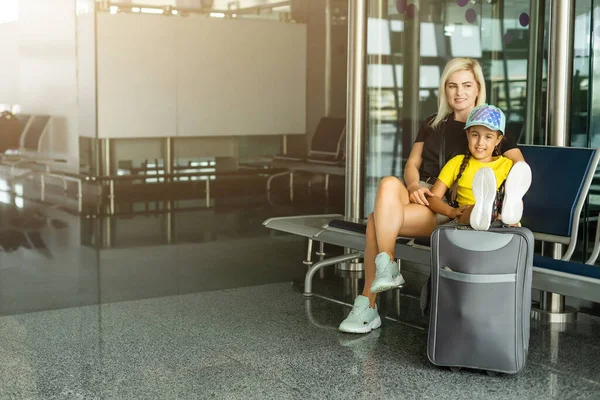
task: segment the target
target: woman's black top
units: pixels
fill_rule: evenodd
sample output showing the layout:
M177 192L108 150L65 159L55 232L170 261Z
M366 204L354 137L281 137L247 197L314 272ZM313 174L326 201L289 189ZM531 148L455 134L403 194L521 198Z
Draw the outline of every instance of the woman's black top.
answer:
M465 131L465 122L455 121L452 114L448 116L446 120L441 122L435 129L430 126L430 122L435 118L435 114L426 119L421 126L415 142L424 142L421 166L419 172L421 181L426 181L433 183L434 179L428 179L438 177L440 170L440 160L443 166L447 161L458 155L463 154L467 151L467 139ZM509 134L505 134L500 144L500 150L503 155L507 151L517 147L516 142ZM442 161L439 156L441 145L442 134L445 134L445 139L443 147L445 148L445 157Z

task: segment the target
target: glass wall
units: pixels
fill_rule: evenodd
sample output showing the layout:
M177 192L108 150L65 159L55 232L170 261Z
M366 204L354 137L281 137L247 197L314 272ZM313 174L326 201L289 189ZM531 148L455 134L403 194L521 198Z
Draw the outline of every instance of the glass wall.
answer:
M453 57L473 57L482 64L488 94L487 102L501 107L507 115L507 133L516 138L519 143L544 144L548 142L545 128L547 51L549 43L549 24L551 0L544 1L544 48L541 58L541 78L536 82L527 82L529 49L531 9L529 0L492 0L488 1L446 0L411 1L403 0L372 0L369 5L368 38L367 102L368 126L366 137L365 216L372 212L378 181L386 175L402 176L404 164L408 157L421 122L437 110L439 80L445 63ZM600 64L600 0L577 0L576 5L574 33L570 145L575 147L600 147L600 68L594 67ZM591 250L600 204L600 176L593 183L581 227L580 244L575 258L584 260ZM527 114L527 92L539 91L533 116ZM532 135L525 136L526 122L530 119L536 120Z
M588 25L589 29L587 31L586 43L588 43L591 50L590 56L591 64L589 70L590 72L587 90L588 88L590 103L588 109L590 111L589 122L590 131L589 143L591 147L600 147L600 1L594 0L593 8L589 14L590 21ZM595 204L600 204L600 196L596 195L592 199ZM596 193L600 193L597 188Z
M600 50L599 41L600 26L598 28L599 6L597 0L578 0L576 4L575 31L573 62L573 80L571 108L571 146L582 147L600 147L600 134L598 122L600 118L600 94L598 90L598 70ZM586 260L591 252L600 209L600 180L597 176L592 185L581 228L582 235L581 239L582 243L581 250L576 256L580 260Z
M589 147L591 137L589 134L589 103L590 99L589 95L591 64L591 54L592 50L591 46L592 32L592 0L581 0L576 2L576 11L574 39L573 62L572 98L571 107L571 146L576 147Z
M387 1L370 1L368 28L368 97L367 101L368 127L366 149L365 216L372 211L378 180L387 175L402 176L404 163L408 156L421 121L437 110L439 80L446 62L454 57L473 57L481 63L486 81L489 103L499 105L507 114L507 132L518 138L523 137L526 106L529 11L529 0L499 1L436 0L410 2L405 0Z

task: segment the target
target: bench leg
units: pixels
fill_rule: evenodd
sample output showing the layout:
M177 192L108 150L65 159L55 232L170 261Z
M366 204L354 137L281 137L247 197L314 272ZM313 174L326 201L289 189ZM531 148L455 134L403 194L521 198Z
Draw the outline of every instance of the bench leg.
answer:
M565 296L558 294L547 292L542 292L541 295L540 307L532 307L531 314L532 319L545 323L569 323L574 322L577 318L577 310L571 307L565 305Z
M306 260L303 261L303 265L304 264L309 266L313 264L312 259L312 248L313 240L309 238L308 241L307 253Z
M312 290L312 279L315 273L319 270L327 266L334 265L343 262L352 260L358 258L362 257L362 252L357 252L355 253L347 254L330 258L325 260L320 261L311 266L308 271L305 277L304 293L303 294L304 296L309 297L313 295Z
M318 257L319 255L319 261L322 261L324 258L326 254L324 251L324 242L320 242L319 245L319 250L315 253ZM319 276L322 280L324 277L324 271L322 268L319 272Z
M289 187L290 201L293 201L293 191L294 177L294 173L290 171L284 171L286 172L282 172L274 174L270 176L269 177L267 181L267 197L269 204L273 204L270 197L271 187L272 180L278 177L283 176L289 175Z
M331 175L327 174L325 176L325 183L324 185L325 197L327 203L329 200L329 180L330 176Z
M282 172L274 174L269 177L267 181L267 191L270 191L271 189L271 181L277 177L289 175L291 175L291 172L289 171L284 171L286 172Z
M324 251L324 242L320 242L319 247L319 251L315 253L320 257L320 260L324 260L323 259L326 254Z
M41 188L40 189L41 195L40 193L41 198L40 198L43 203L45 200L45 190L46 186L45 179L45 175L42 174L40 178L40 184Z
M540 307L532 307L531 314L531 318L545 323L569 323L576 320L577 312L574 308L565 306L565 296L558 294L547 292L542 292L541 295ZM560 244L554 244L552 250L552 256L556 259L561 259L563 252L563 246Z

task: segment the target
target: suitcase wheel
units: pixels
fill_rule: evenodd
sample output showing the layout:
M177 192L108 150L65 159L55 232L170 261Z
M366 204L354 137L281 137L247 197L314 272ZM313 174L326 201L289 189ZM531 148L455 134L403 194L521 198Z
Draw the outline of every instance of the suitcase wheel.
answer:
M493 371L487 371L485 372L489 375L487 376L495 377L499 375L497 372Z
M450 369L452 372L456 372L455 373L460 371L461 369L461 367L450 367Z

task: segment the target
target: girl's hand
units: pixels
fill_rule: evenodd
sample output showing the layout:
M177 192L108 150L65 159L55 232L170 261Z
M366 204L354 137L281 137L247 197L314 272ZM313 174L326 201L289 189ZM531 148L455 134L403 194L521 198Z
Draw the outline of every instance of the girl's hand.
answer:
M466 206L461 207L462 211L463 210L460 216L459 221L461 224L469 224L470 222L470 218L471 212L474 206L470 205Z
M427 188L421 187L420 185L416 185L408 188L409 195L409 199L411 203L419 204L429 206L429 203L426 196L433 196L433 193Z
M465 211L471 207L473 206L465 206L460 207L456 208L453 208L449 215L447 216L454 220L455 218L460 217L460 222L463 223L463 216L465 215ZM467 218L468 219L470 219L470 212Z

